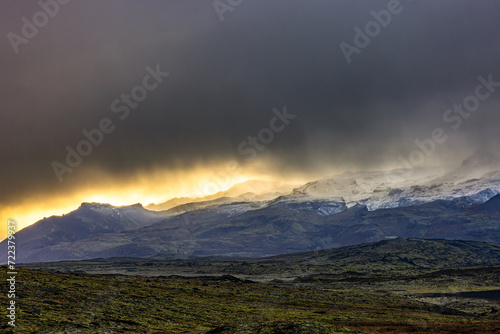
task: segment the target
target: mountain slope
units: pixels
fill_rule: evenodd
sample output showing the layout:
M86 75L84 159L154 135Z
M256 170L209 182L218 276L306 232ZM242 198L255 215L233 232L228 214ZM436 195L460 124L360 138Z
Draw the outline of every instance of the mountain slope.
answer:
M50 238L41 237L19 247L18 260L22 262L115 257L144 257L170 255L197 256L202 255L259 257L338 247L383 240L398 237L411 238L471 240L500 243L500 213L498 209L500 195L483 204L471 206L464 204L463 200L446 201L442 200L417 206L370 211L361 205L341 210L344 202L326 201L295 202L288 200L275 200L264 207L256 206L253 202L232 203L169 217L133 231L103 232L78 240L60 239L58 243L51 242ZM332 214L325 214L326 207L335 208L342 211ZM27 234L38 223L23 232ZM24 241L21 231L19 239ZM58 231L51 232L59 236Z
M115 207L108 204L90 203L82 203L78 209L68 214L61 216L55 216L44 219L16 233L16 248L17 252L16 257L17 262L26 258L35 259L41 261L46 260L46 255L43 250L51 247L93 238L97 235L110 235L116 233L131 231L153 224L169 216L164 213L160 213L149 211L143 208L141 204L121 207ZM0 245L0 247L6 248L6 239ZM59 256L64 256L64 250L62 249ZM5 262L4 258L1 259Z

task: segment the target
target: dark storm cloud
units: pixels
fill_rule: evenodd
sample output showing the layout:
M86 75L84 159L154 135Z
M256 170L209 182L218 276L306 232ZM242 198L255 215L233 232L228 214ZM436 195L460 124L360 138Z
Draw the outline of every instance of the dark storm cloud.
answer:
M260 157L272 157L276 166L305 172L319 165L359 168L375 168L415 149L414 139L427 137L435 127L446 128L450 138L440 151L458 144L470 148L498 140L497 130L500 93L494 94L455 132L441 119L445 110L472 93L477 84L477 76L491 74L499 82L500 36L499 3L495 1L467 1L413 2L401 0L402 11L348 64L338 45L343 41L353 44L355 26L363 27L373 18L369 11L386 9L389 1L245 1L220 20L210 1L73 1L59 7L59 12L16 54L6 36L1 42L2 79L0 83L2 111L1 133L2 183L11 193L3 192L0 200L6 203L31 192L61 192L80 183L86 169L95 168L123 176L154 167L189 167L195 163L237 159L244 163L246 156L238 155L237 146L269 124L273 108L287 107L287 111L299 116L260 153ZM63 183L59 183L51 166L52 161L64 162L67 144L74 148L83 137L81 130L96 128L104 117L110 118L116 127L71 174L65 174ZM170 74L123 122L110 109L111 102L141 83L149 67L157 66ZM30 19L40 8L36 1L3 1L0 5L0 32L4 37L10 32L20 34L23 16Z

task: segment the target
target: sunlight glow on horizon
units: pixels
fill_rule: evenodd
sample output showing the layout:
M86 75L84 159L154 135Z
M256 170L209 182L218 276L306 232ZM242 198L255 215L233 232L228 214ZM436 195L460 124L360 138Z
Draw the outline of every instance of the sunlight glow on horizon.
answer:
M224 177L218 176L207 169L201 170L196 168L190 172L161 172L157 171L144 175L140 175L126 184L122 182L111 180L96 187L89 187L75 191L71 194L48 198L42 195L35 196L20 203L0 208L0 218L4 223L0 229L0 241L7 237L7 220L13 220L17 222L17 231L29 226L45 218L53 216L60 216L76 210L84 202L95 202L117 206L125 206L140 203L145 207L150 204L160 204L176 197L189 197L196 198L214 194L218 192L227 190L236 184L252 179L252 177L244 176L237 174ZM171 182L160 182L167 179Z
M145 207L151 204L160 204L177 197L198 198L215 194L227 190L237 184L251 180L275 181L290 184L301 184L311 181L302 174L294 174L275 167L273 161L264 159L257 159L250 164L240 165L235 161L213 162L207 162L194 165L188 169L180 166L175 169L167 169L159 167L153 167L148 170L142 170L133 175L124 176L107 173L101 170L89 168L80 171L78 178L68 179L67 191L63 193L47 191L35 192L30 196L25 198L22 202L0 205L0 221L4 222L0 228L0 239L3 240L7 235L7 225L8 218L17 221L18 231L37 222L42 219L53 216L60 216L76 210L84 202L94 202L119 206L125 206L140 203ZM251 190L259 193L259 190Z

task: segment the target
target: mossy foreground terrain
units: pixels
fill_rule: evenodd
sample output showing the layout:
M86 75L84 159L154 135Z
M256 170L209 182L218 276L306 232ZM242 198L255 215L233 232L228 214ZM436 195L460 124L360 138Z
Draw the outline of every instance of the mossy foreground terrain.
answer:
M9 333L277 333L487 333L498 333L500 329L497 310L492 309L480 315L437 306L418 299L377 290L380 286L374 286L371 292L366 283L357 285L347 279L344 287L341 280L330 286L324 283L315 286L287 283L258 283L228 275L184 278L177 276L148 277L54 273L33 269L18 268L16 287L17 320L15 329L7 325L6 308L8 301L5 291L1 295L2 332ZM7 268L3 265L0 270L7 273Z

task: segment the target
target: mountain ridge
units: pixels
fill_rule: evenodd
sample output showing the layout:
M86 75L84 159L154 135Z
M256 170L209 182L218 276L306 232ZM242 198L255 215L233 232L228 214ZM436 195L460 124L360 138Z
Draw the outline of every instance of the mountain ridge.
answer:
M320 209L330 205L336 206L340 204L322 201L300 202L275 202L268 206L249 209L253 204L244 202L223 205L172 216L164 216L164 212L151 212L140 208L155 218L144 226L135 229L107 230L92 234L88 233L77 239L72 239L60 231L45 234L35 231L40 238L29 238L21 230L16 236L19 246L18 262L49 261L123 256L142 257L166 255L259 257L346 246L398 237L412 238L469 240L500 243L500 213L498 209L499 195L482 204L469 206L459 199L452 201L441 200L416 206L392 208L370 211L361 204L326 216ZM93 218L107 222L113 218L97 216ZM92 228L96 223L90 219Z
M189 256L229 255L234 256L265 256L344 246L398 237L437 238L500 242L500 171L494 169L497 160L479 155L468 159L453 171L437 175L433 168L419 168L414 172L423 183L415 183L413 179L401 180L401 171L344 173L336 179L324 179L293 188L288 193L272 192L282 184L265 181L250 180L217 194L201 198L194 202L181 204L162 211L148 210L139 203L120 207L99 203L82 203L78 209L60 217L52 216L16 233L19 261L50 261L64 259L79 259L95 257L132 256L145 257L160 254L183 254ZM479 165L490 170L479 178L472 178L464 170L472 170ZM252 186L258 186L261 195L245 193Z

